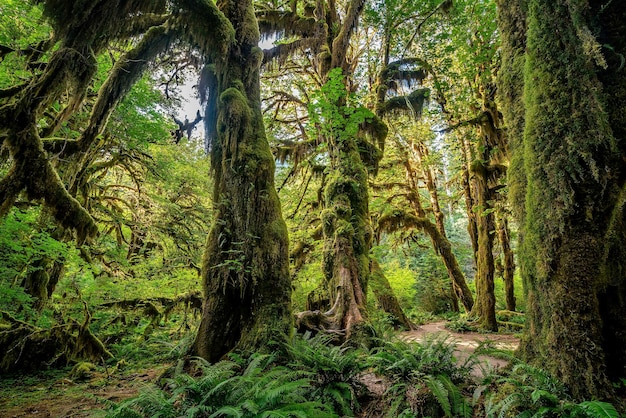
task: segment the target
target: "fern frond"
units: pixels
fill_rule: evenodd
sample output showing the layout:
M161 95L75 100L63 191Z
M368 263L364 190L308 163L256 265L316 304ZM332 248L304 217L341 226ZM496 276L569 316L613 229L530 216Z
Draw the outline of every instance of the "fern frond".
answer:
M444 383L438 377L428 376L426 379L426 385L430 390L437 400L444 412L445 416L450 417L452 414L452 410L449 398L448 390L445 387Z
M612 404L604 402L598 401L586 401L577 405L591 418L617 418L620 416L618 412Z
M508 412L519 403L522 398L522 395L518 393L513 393L505 398L496 405L494 409L497 411L499 410L500 412L498 416L500 418L505 418Z
M224 406L209 416L209 418L219 418L227 416L232 417L240 418L244 416L241 411L237 408L230 406Z

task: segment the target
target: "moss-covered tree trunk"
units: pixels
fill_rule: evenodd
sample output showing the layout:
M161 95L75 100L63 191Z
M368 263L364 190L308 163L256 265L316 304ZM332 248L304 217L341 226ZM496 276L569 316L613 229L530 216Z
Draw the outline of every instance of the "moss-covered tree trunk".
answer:
M476 299L470 315L478 320L479 327L490 331L497 331L498 327L495 312L495 302L494 284L495 266L493 254L493 245L495 229L495 223L488 183L488 170L478 159L471 167L473 190L476 195L476 206L472 209L476 214L476 221L478 250L476 254L477 270L475 279L476 291Z
M236 40L224 58L216 58L215 69L216 91L209 92L217 98L217 137L211 145L212 161L215 177L214 190L215 220L209 235L202 270L205 299L201 322L193 348L194 353L212 361L217 361L232 349L251 350L263 349L270 341L282 341L292 329L291 302L287 233L274 183L275 163L266 139L261 110L259 83L259 68L263 54L258 46L259 32L251 1L224 1L221 8L234 27Z
M367 172L360 158L355 137L344 136L336 139L329 149L331 156L331 172L325 190L325 198L326 206L322 213L322 218L324 237L323 269L327 288L330 292L332 307L327 313L332 324L332 328L346 331L346 337L350 336L352 328L363 323L366 317L366 295L370 264L369 253L372 237L372 231L369 220L369 197L367 183Z
M502 213L499 213L497 224L497 234L502 252L502 276L504 284L506 309L510 311L515 311L516 307L516 300L514 292L515 288L514 283L514 273L515 269L514 258L514 254L510 242L510 231L506 214Z
M324 240L323 259L324 286L330 297L331 307L325 314L326 327L338 332L348 340L367 319L366 299L370 267L369 252L373 235L369 216L368 171L361 157L360 142L354 125L347 112L347 87L350 75L347 56L350 38L356 26L364 5L364 0L351 0L348 6L346 15L341 20L334 1L327 4L319 2L315 11L316 18L327 22L318 36L325 38L326 50L318 56L318 72L327 84L323 89L328 89L325 95L330 111L326 116L328 125L322 128L323 141L327 144L330 162L324 192L324 208L321 216Z
M506 41L504 47L509 67L521 58L519 28L525 28L524 123L523 147L513 147L513 154L523 152L523 166L512 165L513 174L524 188L524 208L519 208L521 198L515 200L517 216L521 216L523 238L520 261L527 294L527 325L520 351L525 359L548 370L568 385L577 400L611 396L612 387L607 377L624 376L625 326L623 318L625 277L620 262L611 256L623 254L624 185L626 176L623 161L625 155L623 106L626 89L622 68L625 46L626 12L623 2L599 2L555 0L529 0L525 2L512 2L518 13L500 13L500 25ZM506 119L514 131L522 124L510 117L516 113L509 102ZM515 85L504 91L515 92L520 88ZM517 78L501 81L519 83Z

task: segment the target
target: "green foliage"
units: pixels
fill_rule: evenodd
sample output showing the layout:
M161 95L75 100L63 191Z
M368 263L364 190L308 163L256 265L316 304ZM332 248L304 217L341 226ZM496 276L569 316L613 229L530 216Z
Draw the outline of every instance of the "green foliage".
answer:
M451 321L446 324L446 328L447 328L455 332L461 333L466 332L476 331L477 329L471 325L471 323L466 319L468 318L460 317Z
M416 277L415 272L408 268L401 266L398 260L394 260L385 265L384 272L396 296L403 307L409 308L415 304L417 298Z
M77 252L66 244L53 238L50 234L50 230L46 228L38 228L38 222L40 214L40 209L31 209L25 210L13 209L8 215L0 220L0 310L16 312L18 307L24 308L17 316L22 318L29 313L32 300L31 296L25 293L21 283L29 275L40 269L37 265L38 261L49 258L72 258L77 261Z
M426 376L426 386L429 388L444 412L445 416L451 416L465 418L469 418L473 416L473 411L469 404L462 394L460 390L447 375L439 375L435 376Z
M0 89L15 85L20 83L31 74L27 67L27 59L31 52L27 50L29 46L36 47L39 42L49 38L51 29L43 20L41 7L24 0L4 0L0 5L0 45L15 50L0 60Z
M295 371L275 364L275 357L267 355L254 355L248 359L235 356L233 361L224 361L211 365L200 359L195 360L196 367L201 376L196 378L182 372L167 381L166 390L152 389L146 391L138 397L114 407L108 416L117 418L126 417L178 417L182 415L198 417L225 417L229 416L242 417L336 417L322 403L308 400L307 395L311 388L311 382L299 371Z
M361 351L348 346L332 346L330 337L321 335L311 338L308 334L304 336L295 336L286 348L291 359L288 367L306 372L313 384L312 399L318 400L327 405L331 405L336 413L343 415L352 415L358 408L357 396L365 389L359 379L360 373L364 370L365 362Z
M395 381L418 381L427 376L446 375L456 382L462 382L468 377L474 360L470 358L466 360L464 364L458 365L454 357L455 343L444 338L433 338L421 343L411 343L399 340L383 341L380 346L373 349L371 355L367 361L379 374L384 375Z
M495 388L494 392L487 394L484 405L487 416L507 417L511 416L526 417L557 417L566 416L575 418L592 417L614 418L620 415L612 404L596 401L587 401L579 403L573 402L569 393L564 385L545 371L539 368L523 363L517 363L509 374L498 378L495 382L489 381L485 382ZM479 399L485 390L489 390L488 386L483 385L478 387L475 394L475 400Z
M453 356L455 344L442 338L429 340L421 344L394 340L382 341L381 345L373 350L367 361L376 373L390 378L390 385L383 396L390 401L385 415L389 417L402 416L423 416L438 413L439 407L446 416L472 417L472 410L457 386L468 382L475 359L471 356L460 366Z
M311 133L311 137L316 137L319 129L326 138L351 139L356 137L362 123L373 118L374 114L366 108L355 105L355 97L348 95L345 84L341 68L333 68L328 75L328 81L323 85L321 89L313 94L308 109L308 113L312 123L310 127L315 130Z

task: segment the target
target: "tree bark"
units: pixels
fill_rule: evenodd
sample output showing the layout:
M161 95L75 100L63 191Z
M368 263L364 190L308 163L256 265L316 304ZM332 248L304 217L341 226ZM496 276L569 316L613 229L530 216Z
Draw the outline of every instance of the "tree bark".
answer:
M478 159L472 166L472 188L476 194L476 205L473 210L476 214L477 239L478 251L476 255L477 265L477 273L475 278L476 290L476 299L470 316L477 318L480 328L491 331L497 331L498 327L495 312L494 276L495 268L493 254L493 239L495 231L494 216L489 203L490 199L488 183L488 176L486 168Z
M334 329L345 330L347 339L351 336L352 328L365 322L367 316L366 307L366 296L370 265L369 254L373 234L369 218L369 197L367 181L367 172L359 154L356 138L344 135L340 138L330 138L329 151L331 162L331 173L328 178L325 190L325 208L322 213L322 219L324 236L323 269L326 281L326 288L330 291L332 306L328 314Z
M624 375L625 361L624 349L625 325L623 315L626 278L622 270L624 241L624 187L626 175L623 162L625 156L623 107L626 85L620 63L626 51L624 36L626 10L622 4L590 1L573 2L564 0L530 0L512 3L521 11L513 14L501 13L500 21L508 56L516 56L522 50L512 50L519 35L514 29L528 26L525 33L524 114L523 147L513 148L514 153L523 152L524 167L510 166L517 176L523 176L525 189L524 208L515 199L516 215L522 217L521 269L526 288L527 323L520 351L525 359L546 369L569 386L576 400L611 397L613 389L608 379ZM515 111L509 103L507 115ZM517 123L509 118L507 122L516 127Z
M215 219L209 235L202 270L205 297L202 318L193 348L194 353L212 362L217 361L233 349L254 351L266 348L269 343L284 341L292 330L291 297L287 233L274 183L275 164L265 134L261 110L259 83L259 68L263 55L258 45L259 33L252 2L231 0L223 3L222 9L234 28L236 43L232 44L226 56L215 61L216 92L209 93L218 99L217 106L217 137L211 145L212 161L215 177L214 189Z

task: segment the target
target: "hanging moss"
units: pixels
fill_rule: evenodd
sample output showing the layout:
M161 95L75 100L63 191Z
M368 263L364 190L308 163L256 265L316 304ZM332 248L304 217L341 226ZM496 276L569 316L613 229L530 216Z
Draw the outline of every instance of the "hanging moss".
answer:
M422 89L417 89L413 91L408 95L404 96L396 96L386 100L378 105L377 109L377 113L383 115L391 113L399 113L413 115L417 117L421 116L422 108L430 96L430 90L426 88Z
M209 0L178 0L174 3L179 7L177 16L178 18L176 25L182 29L188 36L188 40L199 47L201 51L207 55L211 62L224 57L235 40L235 29L229 20L213 1Z

